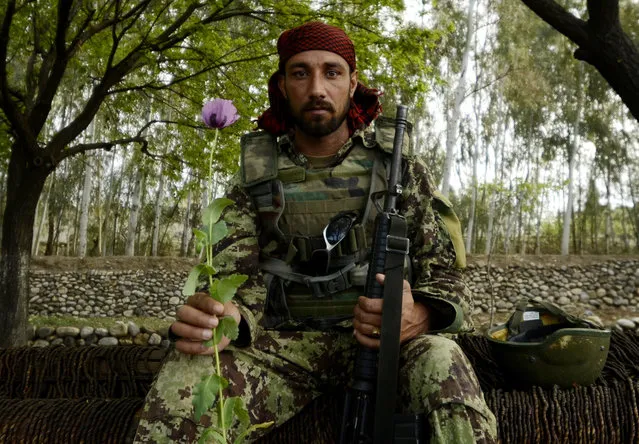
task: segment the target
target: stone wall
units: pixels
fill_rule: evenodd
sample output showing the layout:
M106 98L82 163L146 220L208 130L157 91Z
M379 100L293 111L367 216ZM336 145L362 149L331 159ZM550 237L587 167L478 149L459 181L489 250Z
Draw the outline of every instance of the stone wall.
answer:
M617 310L621 312L631 313L639 311L639 259L616 259L597 263L569 264L516 263L511 265L490 266L491 280L488 279L488 269L485 263L470 263L466 276L475 297L476 312L488 312L490 305L491 283L496 303L496 312L510 312L518 300L523 297L532 298L538 297L562 306L572 305L587 310Z
M176 308L185 301L181 289L193 260L178 262L173 258L168 266L160 259L140 265L139 261L132 260L130 269L126 269L126 258L121 258L120 268L100 269L99 261L88 268L86 263L78 260L68 259L65 267L39 266L36 259L31 274L31 297L29 306L30 314L46 315L70 315L82 317L149 316L169 320L174 320ZM521 257L512 259L504 258L490 268L491 281L488 277L488 269L484 259L470 259L466 276L475 298L475 314L488 312L490 305L490 281L494 292L497 312L509 312L520 297L539 297L563 305L575 305L592 311L611 309L632 313L639 310L639 258L595 259L585 262L573 263L535 257Z

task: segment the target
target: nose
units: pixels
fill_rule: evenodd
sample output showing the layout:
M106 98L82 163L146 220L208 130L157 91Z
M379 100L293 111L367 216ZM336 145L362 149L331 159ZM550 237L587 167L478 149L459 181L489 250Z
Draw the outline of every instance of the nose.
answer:
M313 73L309 87L309 97L315 99L319 98L323 98L322 99L326 97L325 81L323 77L320 73Z

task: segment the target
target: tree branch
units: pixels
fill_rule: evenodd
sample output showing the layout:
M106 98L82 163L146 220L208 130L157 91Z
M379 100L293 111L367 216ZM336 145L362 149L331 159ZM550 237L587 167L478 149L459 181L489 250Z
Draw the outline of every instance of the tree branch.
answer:
M619 4L618 0L587 0L587 6L589 18L588 23L596 34L605 34L614 27L619 26L620 28L619 11Z
M53 99L58 89L68 63L68 55L66 51L66 35L71 19L70 15L72 3L72 0L59 0L58 7L57 24L53 52L55 56L48 78L39 92L35 102L33 110L29 113L27 118L30 126L34 134L38 134L42 128L50 111ZM43 64L42 71L46 67Z
M110 95L126 92L148 89L156 90L157 91L167 89L175 85L210 71L234 64L258 60L269 57L278 53L274 52L273 53L229 61L206 67L189 75L182 77L177 77L173 79L169 83L163 84L145 83L145 84L111 90L107 93Z
M132 143L140 143L144 151L149 143L146 139L138 135L134 137L126 138L105 142L100 142L85 144L79 144L68 148L61 153L57 160L58 162L68 157L70 157L83 152L100 149L110 151L115 146L120 145L124 145Z
M2 28L0 28L0 106L9 122L11 123L11 127L15 130L18 137L23 139L27 142L34 142L35 138L31 137L27 124L17 109L11 98L10 89L8 84L7 69L7 51L11 24L16 11L15 6L15 0L9 0L7 6L2 24Z
M584 47L588 47L588 36L586 26L586 22L576 17L568 12L560 5L553 0L521 0L526 5L542 19L579 46Z

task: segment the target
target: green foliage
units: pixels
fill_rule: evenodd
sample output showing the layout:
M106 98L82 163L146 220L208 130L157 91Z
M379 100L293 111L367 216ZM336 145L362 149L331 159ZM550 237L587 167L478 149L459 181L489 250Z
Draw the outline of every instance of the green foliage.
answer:
M222 303L225 303L231 300L234 295L239 287L248 279L248 276L235 274L230 276L220 279L215 287L211 290L211 297L212 297Z
M214 405L217 396L219 392L228 386L228 380L219 375L214 373L206 376L203 376L200 382L194 386L193 395L193 405L195 409L195 419L199 422L202 415L206 414L210 408Z
M233 317L227 316L220 319L218 326L215 330L215 334L213 338L213 345L218 345L224 336L225 336L232 340L237 339L239 332L239 328Z
M183 288L183 295L189 296L194 294L202 276L209 278L217 274L217 270L210 265L205 263L200 263L191 270Z
M240 424L239 431L240 435L235 442L240 443L253 431L261 427L268 427L271 423L260 424L251 426L247 409L240 398L223 398L222 390L228 386L228 382L221 374L219 353L217 346L225 337L231 340L237 339L239 335L239 327L235 319L231 316L220 317L217 327L212 330L212 338L203 344L208 347L215 347L216 372L203 378L194 389L192 401L195 409L195 418L197 422L217 402L217 426L208 428L202 435L199 442L227 442L227 430L233 423L235 416ZM217 278L217 272L213 267L213 247L228 234L225 221L220 219L225 209L235 202L226 198L219 198L212 201L203 213L203 220L204 226L195 232L199 242L206 253L206 263L196 265L191 271L183 289L183 294L188 295L193 294L202 278L208 281L208 289L210 297L219 302L225 304L232 300L240 286L249 278L245 275L234 274Z

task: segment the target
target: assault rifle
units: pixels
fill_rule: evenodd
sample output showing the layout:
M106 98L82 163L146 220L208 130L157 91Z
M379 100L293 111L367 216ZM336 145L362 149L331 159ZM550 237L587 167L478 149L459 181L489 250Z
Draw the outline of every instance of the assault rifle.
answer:
M396 404L398 363L399 355L404 262L409 250L409 243L405 218L397 213L397 197L402 193L402 186L400 182L402 147L406 125L407 106L399 105L397 110L391 169L384 209L377 215L373 240L373 248L366 281L365 294L368 298L384 298L382 318L381 343L379 351L359 345L354 366L353 382L346 395L340 435L340 444L401 443L423 443L421 417L417 415L394 415ZM384 273L386 277L383 288L376 280L376 273Z

